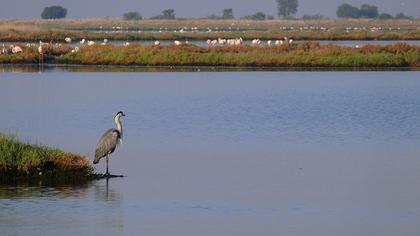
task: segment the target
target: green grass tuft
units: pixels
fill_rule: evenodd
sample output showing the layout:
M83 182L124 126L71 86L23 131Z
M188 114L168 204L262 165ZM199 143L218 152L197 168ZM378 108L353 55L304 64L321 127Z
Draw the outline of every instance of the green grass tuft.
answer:
M0 175L2 181L7 180L52 180L61 181L65 180L78 181L88 180L95 177L94 171L87 158L73 153L65 152L61 150L44 146L31 144L19 141L12 137L0 134Z

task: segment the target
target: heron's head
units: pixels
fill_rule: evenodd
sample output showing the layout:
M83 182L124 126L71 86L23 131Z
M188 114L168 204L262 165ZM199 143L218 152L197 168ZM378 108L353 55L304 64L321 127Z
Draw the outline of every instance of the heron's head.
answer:
M121 111L117 112L117 114L115 116L115 118L119 118L125 116L124 112L122 111Z

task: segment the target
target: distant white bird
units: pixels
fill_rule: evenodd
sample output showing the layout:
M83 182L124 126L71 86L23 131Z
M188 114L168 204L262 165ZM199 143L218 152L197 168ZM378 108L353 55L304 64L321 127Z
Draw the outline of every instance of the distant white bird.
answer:
M72 53L76 53L80 50L79 47L74 47L76 48L72 49L71 53L72 51Z
M218 38L218 42L221 46L222 45L226 44L227 40L226 39Z
M261 44L261 40L259 39L256 39L252 40L252 45L256 45L257 46Z
M87 44L88 46L92 46L96 43L93 41L88 41Z
M293 43L293 39L289 39L289 42L287 42L291 45Z
M65 40L66 43L72 43L72 39L70 37L66 37Z
M104 43L108 43L108 39L105 38L103 41Z
M16 46L12 45L9 47L11 48L11 52L14 54L23 52L23 50L20 46Z
M155 41L154 44L156 46L160 46L160 42L159 41Z
M129 42L125 42L124 45L125 46L129 46L131 44Z
M8 52L6 48L5 49L5 45L3 42L2 47L1 54L7 54Z
M234 45L239 46L237 45L241 45L243 42L242 38L238 38L240 39L234 39Z
M268 46L271 46L272 41L270 40L268 40L267 43Z
M80 42L80 44L84 44L86 41L87 40L83 38Z
M182 44L180 41L176 40L174 42L175 46L176 44L177 46Z

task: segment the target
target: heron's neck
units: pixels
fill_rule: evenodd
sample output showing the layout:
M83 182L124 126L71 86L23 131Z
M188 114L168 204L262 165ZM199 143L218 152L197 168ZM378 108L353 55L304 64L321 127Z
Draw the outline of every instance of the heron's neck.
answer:
M117 129L120 133L122 137L122 135L123 133L121 121L120 121L119 117L115 117L114 121L117 127Z

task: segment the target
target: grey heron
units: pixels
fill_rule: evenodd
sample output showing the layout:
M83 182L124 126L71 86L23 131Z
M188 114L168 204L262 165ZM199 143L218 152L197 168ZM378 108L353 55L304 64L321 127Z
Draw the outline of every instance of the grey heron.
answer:
M118 111L114 118L114 121L117 127L116 129L114 128L109 129L103 134L98 143L96 147L95 154L95 158L93 162L95 164L99 163L100 159L104 157L106 157L106 172L105 176L107 177L112 176L109 174L108 167L108 161L109 157L115 150L117 146L120 142L122 140L123 134L122 126L121 121L121 117L125 116L125 115L122 111Z

